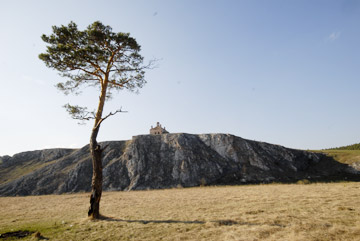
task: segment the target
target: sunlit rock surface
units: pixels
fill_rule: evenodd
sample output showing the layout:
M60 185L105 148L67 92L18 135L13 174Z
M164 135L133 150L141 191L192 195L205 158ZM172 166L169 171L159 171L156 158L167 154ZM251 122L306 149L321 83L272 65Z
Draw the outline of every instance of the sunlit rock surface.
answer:
M266 143L247 140L228 134L205 134L197 135L181 133L177 134L147 135L134 136L130 141L115 141L101 143L102 147L108 145L103 154L103 190L134 190L197 186L202 185L225 185L256 183L283 182L293 182L304 179L316 181L360 180L360 171L346 165L341 164L322 154L291 149ZM90 191L92 168L89 147L86 146L80 149L52 149L20 153L12 157L6 156L0 158L0 196L55 194L74 192Z

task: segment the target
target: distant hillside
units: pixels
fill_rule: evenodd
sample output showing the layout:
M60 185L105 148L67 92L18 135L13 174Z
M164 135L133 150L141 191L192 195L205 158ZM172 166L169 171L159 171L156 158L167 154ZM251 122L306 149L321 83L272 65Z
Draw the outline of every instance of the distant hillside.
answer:
M306 178L312 181L332 181L347 180L360 181L360 169L338 162L324 154L291 149L276 145L248 140L228 134L208 134L196 135L180 133L176 134L148 135L135 136L131 141L113 141L100 144L109 146L103 151L103 190L132 190L157 189L179 187L189 187L203 185L228 185L254 183L285 182L295 182ZM80 149L53 149L20 153L13 156L6 156L0 157L0 196L55 194L74 192L90 191L92 168L88 145ZM336 151L340 152L351 152L349 151Z
M325 150L360 150L360 143L356 144L345 146L333 148L327 149Z
M314 152L322 153L328 156L341 163L349 165L358 170L360 170L360 150L344 150L340 149L338 150L333 149L329 150L325 150L317 151Z

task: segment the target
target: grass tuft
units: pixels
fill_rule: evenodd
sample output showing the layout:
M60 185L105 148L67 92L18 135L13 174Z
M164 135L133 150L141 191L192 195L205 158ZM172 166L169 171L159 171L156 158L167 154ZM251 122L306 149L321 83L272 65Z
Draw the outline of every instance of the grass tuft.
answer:
M311 184L311 181L307 179L304 179L297 181L296 184Z

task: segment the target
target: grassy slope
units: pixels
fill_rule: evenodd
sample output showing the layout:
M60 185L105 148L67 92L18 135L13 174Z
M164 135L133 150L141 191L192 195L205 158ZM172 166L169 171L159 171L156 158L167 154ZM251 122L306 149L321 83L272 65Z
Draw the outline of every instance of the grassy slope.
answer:
M56 160L49 162L45 163L39 162L39 161L35 159L36 160L30 160L26 162L21 163L21 165L12 166L5 168L0 169L0 184L13 181L21 177L31 173L41 168L56 162Z
M36 171L46 166L53 164L58 161L62 159L64 157L61 157L54 160L45 162L40 160L38 159L40 158L35 158L27 160L24 160L8 167L0 167L0 184L1 184L13 181L21 177ZM65 155L65 157L72 154L70 152ZM77 151L78 150L73 150L73 152ZM70 168L72 167L67 167Z
M333 148L325 150L317 151L325 154L329 156L342 163L348 164L350 165L354 163L360 163L360 143L356 144L341 147Z
M315 152L320 152L332 157L337 161L343 163L351 165L352 164L356 162L360 162L360 150L337 150L331 149L333 150L325 150L317 151Z
M88 203L88 194L82 194L16 197L0 197L0 233L12 230L27 229L41 232L43 236L52 240L211 240L359 240L360 234L360 183L329 183L328 184L292 185L284 184L213 187L125 192L104 192L101 206L102 214L110 218L98 221L91 221L86 218Z

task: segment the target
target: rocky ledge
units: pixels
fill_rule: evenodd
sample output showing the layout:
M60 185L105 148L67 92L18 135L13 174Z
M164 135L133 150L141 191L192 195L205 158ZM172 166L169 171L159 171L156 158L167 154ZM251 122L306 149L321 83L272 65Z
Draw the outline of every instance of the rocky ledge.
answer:
M205 134L197 135L181 133L177 134L149 135L134 136L132 140L104 142L100 144L107 147L103 153L103 190L130 190L153 189L196 186L201 185L225 185L278 182L294 182L304 179L315 181L330 181L347 180L360 181L360 172L352 167L338 162L322 154L286 148L282 146L248 140L228 134ZM90 191L92 170L89 146L79 149L54 149L20 153L12 157L6 156L0 158L0 196L55 194L71 192Z

